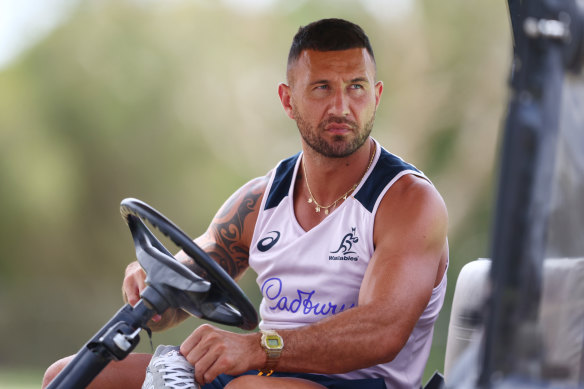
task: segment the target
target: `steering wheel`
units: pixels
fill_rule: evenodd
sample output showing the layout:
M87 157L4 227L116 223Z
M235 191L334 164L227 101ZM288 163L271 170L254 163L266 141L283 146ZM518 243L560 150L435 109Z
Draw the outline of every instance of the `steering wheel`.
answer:
M147 274L146 283L165 300L162 310L168 306L182 309L188 313L203 319L248 330L254 329L258 323L258 317L254 307L241 289L229 275L203 250L171 221L149 205L137 199L127 198L120 203L120 210L132 233L138 261ZM196 262L196 273L177 260L151 232L142 220L146 221L155 227ZM152 304L156 299L150 299L144 293L141 297Z
M257 314L253 306L243 292L230 276L181 230L163 215L142 201L129 198L122 201L120 210L132 233L138 261L147 274L145 282L148 286L142 291L140 300L133 306L126 304L85 344L63 370L48 385L47 389L76 389L85 387L113 360L122 360L135 348L139 341L139 332L146 328L148 322L156 313L162 314L169 308L179 308L195 316L219 323L239 327L246 330L253 330L258 324ZM170 239L195 261L197 274L178 261L173 256L146 226L142 220L147 221Z

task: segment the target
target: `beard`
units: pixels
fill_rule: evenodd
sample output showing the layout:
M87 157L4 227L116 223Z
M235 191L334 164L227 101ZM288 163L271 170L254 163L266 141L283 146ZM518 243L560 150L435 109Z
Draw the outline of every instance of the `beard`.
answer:
M329 158L341 158L349 156L362 146L368 138L372 130L375 117L375 112L365 124L362 130L356 122L349 120L344 117L331 117L319 123L316 130L293 108L293 113L301 136L307 145L318 153ZM332 141L325 140L323 136L326 126L332 123L347 124L351 127L351 132L354 136L351 139L350 135L337 135L333 136Z

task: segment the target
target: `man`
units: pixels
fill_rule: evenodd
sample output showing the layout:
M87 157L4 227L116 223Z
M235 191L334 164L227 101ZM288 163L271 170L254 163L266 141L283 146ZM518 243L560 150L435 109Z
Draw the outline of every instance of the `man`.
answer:
M447 211L441 196L420 171L384 150L370 135L384 85L376 79L376 66L369 40L360 27L343 20L326 18L300 29L294 38L288 61L287 83L279 86L278 92L286 114L296 122L302 139L302 153L283 161L266 176L252 180L237 191L220 209L205 234L195 241L236 279L250 266L256 271L263 298L260 309L262 333L235 334L205 324L197 329L180 345L180 352L194 368L194 379L204 387L222 387L220 382L229 382L229 388L418 388L431 345L433 327L444 298L448 260L447 229ZM132 354L122 362L112 364L93 382L96 386L140 388L151 355ZM135 261L127 267L123 288L125 297L132 305L138 301L146 276ZM176 324L187 316L183 311L166 312L152 324L152 329L163 329ZM62 360L46 372L49 378L67 362ZM262 343L262 337L272 342L275 350ZM256 370L277 372L272 375L258 375ZM190 259L181 254L179 259L189 264Z

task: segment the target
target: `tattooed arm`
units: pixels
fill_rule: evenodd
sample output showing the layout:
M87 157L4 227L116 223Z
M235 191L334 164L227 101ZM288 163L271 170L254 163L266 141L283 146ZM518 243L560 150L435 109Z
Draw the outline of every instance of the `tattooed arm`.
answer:
M254 179L247 183L235 192L223 205L216 214L206 232L194 241L202 248L234 279L239 279L248 267L249 249L263 194L269 179L269 175ZM123 285L123 292L125 300L133 305L140 299L139 295L144 288L145 273L137 262L132 262L126 269ZM158 331L172 327L187 318L188 314L181 310L175 310L169 309L162 317L148 324L153 331ZM193 260L182 251L175 255L177 259L199 274L204 277L204 271L196 265Z
M236 280L240 278L248 267L249 249L262 196L267 184L268 176L255 179L249 182L233 194L218 211L206 232L194 241L202 248L219 264L223 267L230 276ZM195 266L192 270L197 270L193 260L181 252L177 257L189 266Z

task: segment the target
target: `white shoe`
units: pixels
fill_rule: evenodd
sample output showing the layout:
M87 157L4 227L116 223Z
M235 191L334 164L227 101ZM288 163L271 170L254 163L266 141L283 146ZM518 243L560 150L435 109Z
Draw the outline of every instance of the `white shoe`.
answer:
M180 353L178 346L168 346L160 345L157 348L146 370L146 377L141 389L161 389L165 388L182 389L201 389L194 379L194 369Z

